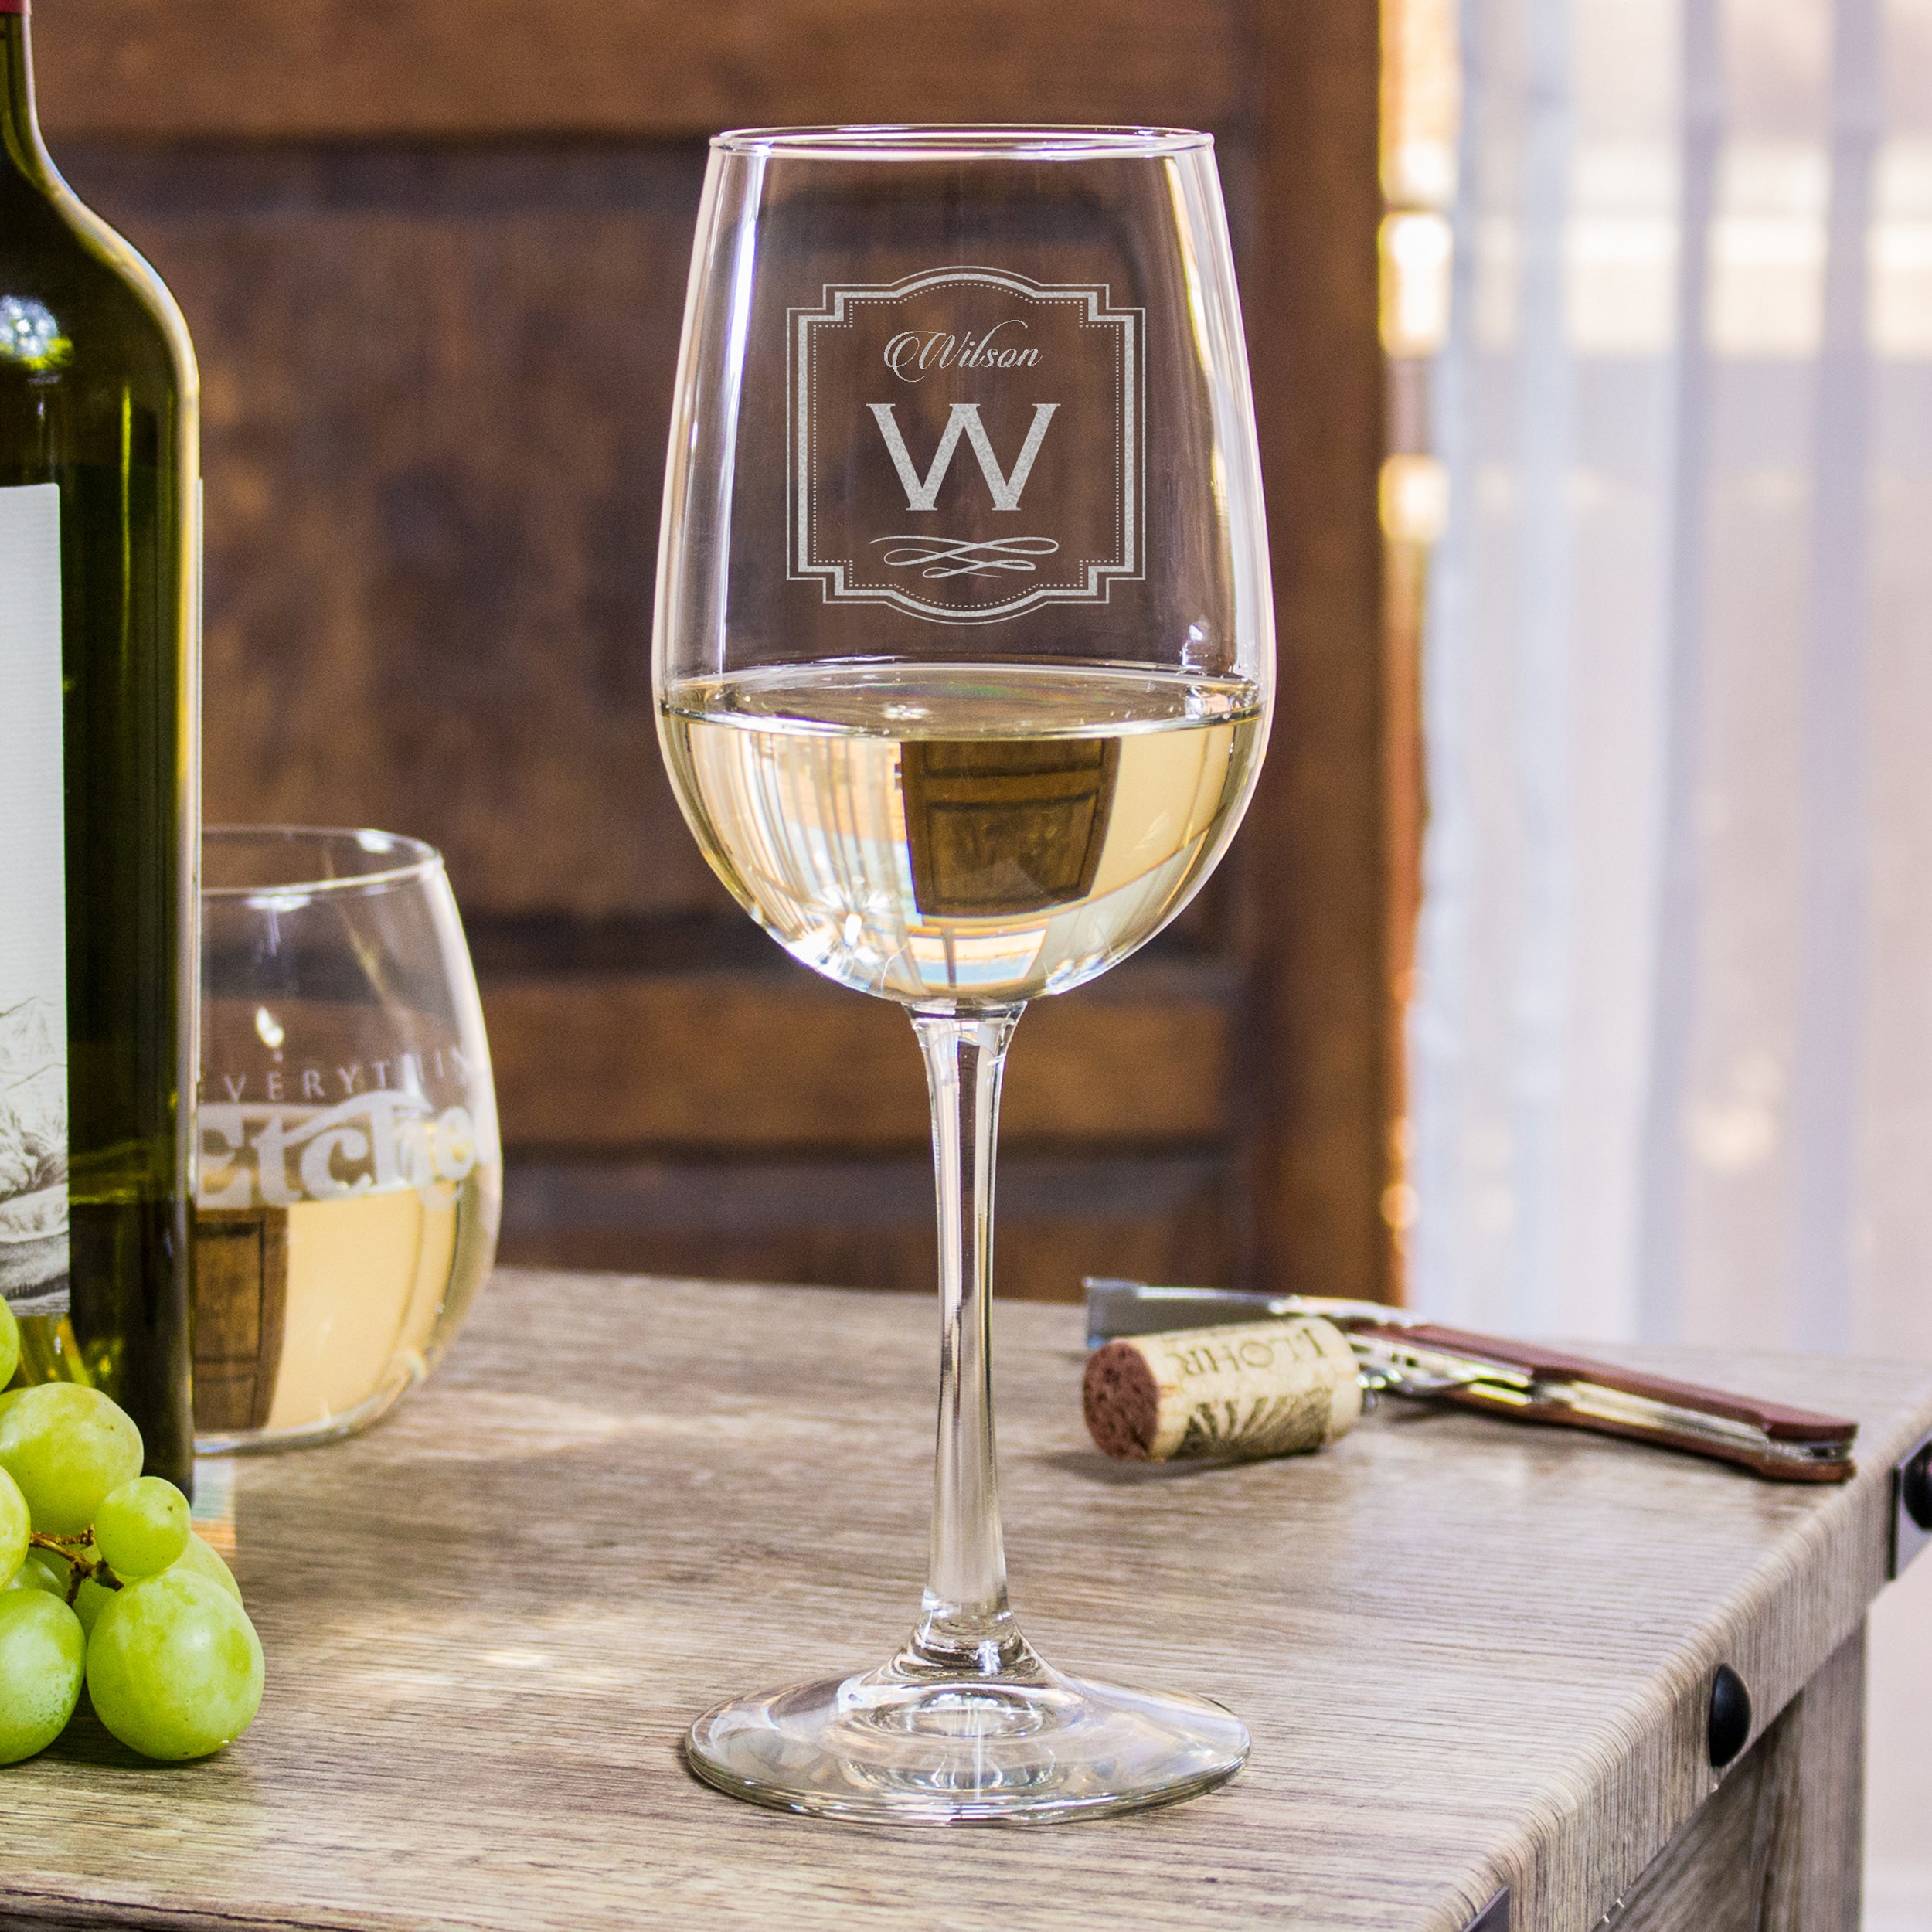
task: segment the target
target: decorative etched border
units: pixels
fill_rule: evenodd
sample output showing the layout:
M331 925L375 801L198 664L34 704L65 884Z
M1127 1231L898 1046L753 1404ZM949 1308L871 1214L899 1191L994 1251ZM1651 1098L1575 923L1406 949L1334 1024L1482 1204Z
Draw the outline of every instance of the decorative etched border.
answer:
M1106 602L1114 580L1139 580L1145 576L1145 308L1113 308L1108 284L1043 284L1009 272L974 265L955 265L879 284L823 285L818 308L787 308L787 420L790 451L787 471L787 576L792 580L818 580L824 600L883 603L929 621L964 624L999 621L1052 601ZM1117 447L1121 453L1114 556L1088 562L1083 585L1046 587L973 611L932 604L893 587L853 587L847 582L848 560L819 557L814 547L811 458L815 420L811 373L813 329L822 326L849 326L848 304L855 301L896 300L931 286L971 281L1007 289L1032 300L1083 301L1083 326L1111 328L1117 332Z

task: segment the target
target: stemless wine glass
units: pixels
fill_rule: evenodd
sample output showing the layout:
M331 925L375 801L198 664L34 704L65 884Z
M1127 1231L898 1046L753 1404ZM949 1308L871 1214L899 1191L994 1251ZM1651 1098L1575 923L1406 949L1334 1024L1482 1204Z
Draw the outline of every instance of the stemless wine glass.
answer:
M502 1164L489 1057L470 957L440 855L427 844L384 832L274 827L209 828L202 844L202 995L194 1324L196 1445L204 1454L298 1446L345 1435L379 1417L441 1356L491 1269L499 1227Z
M1251 400L1224 213L1208 136L1160 129L909 127L737 131L713 141L695 247L670 443L658 586L654 664L661 738L682 807L712 865L747 910L789 952L831 979L906 1005L925 1057L933 1102L942 1316L936 1498L924 1601L909 1642L881 1669L728 1702L692 1725L685 1750L699 1775L737 1796L798 1810L883 1821L1049 1820L1176 1799L1230 1776L1247 1751L1244 1727L1219 1704L1070 1679L1039 1659L1009 1611L997 1495L988 1356L993 1155L1003 1053L1026 1000L1089 981L1146 941L1183 906L1227 845L1253 786L1270 716L1273 621Z

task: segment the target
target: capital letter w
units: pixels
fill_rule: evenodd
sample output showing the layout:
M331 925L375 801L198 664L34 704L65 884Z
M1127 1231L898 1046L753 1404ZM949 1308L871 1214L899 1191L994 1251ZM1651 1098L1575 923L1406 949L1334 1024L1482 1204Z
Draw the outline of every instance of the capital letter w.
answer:
M909 510L931 512L963 434L970 443L998 511L1015 512L1019 509L1021 496L1057 403L1036 403L1032 423L1010 473L1002 471L975 403L953 403L946 427L923 479L917 473L895 417L893 403L869 404L906 495Z

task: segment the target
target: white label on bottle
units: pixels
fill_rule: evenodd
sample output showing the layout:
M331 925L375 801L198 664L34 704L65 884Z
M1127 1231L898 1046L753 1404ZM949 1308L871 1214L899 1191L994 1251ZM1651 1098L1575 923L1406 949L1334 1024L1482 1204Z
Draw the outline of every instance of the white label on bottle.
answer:
M65 1312L68 1284L67 1057L60 500L55 484L0 487L0 1291L19 1315Z

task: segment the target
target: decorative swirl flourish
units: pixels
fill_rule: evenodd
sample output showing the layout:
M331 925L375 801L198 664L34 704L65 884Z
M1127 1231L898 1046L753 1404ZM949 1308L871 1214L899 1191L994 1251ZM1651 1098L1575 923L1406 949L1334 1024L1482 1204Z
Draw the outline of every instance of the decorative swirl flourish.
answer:
M1003 571L1033 574L1038 567L1031 559L1053 556L1060 547L1056 540L1039 536L1022 536L977 543L913 535L898 535L873 539L872 543L908 546L885 552L881 561L892 567L924 566L919 573L924 580L941 580L964 576L991 576Z

